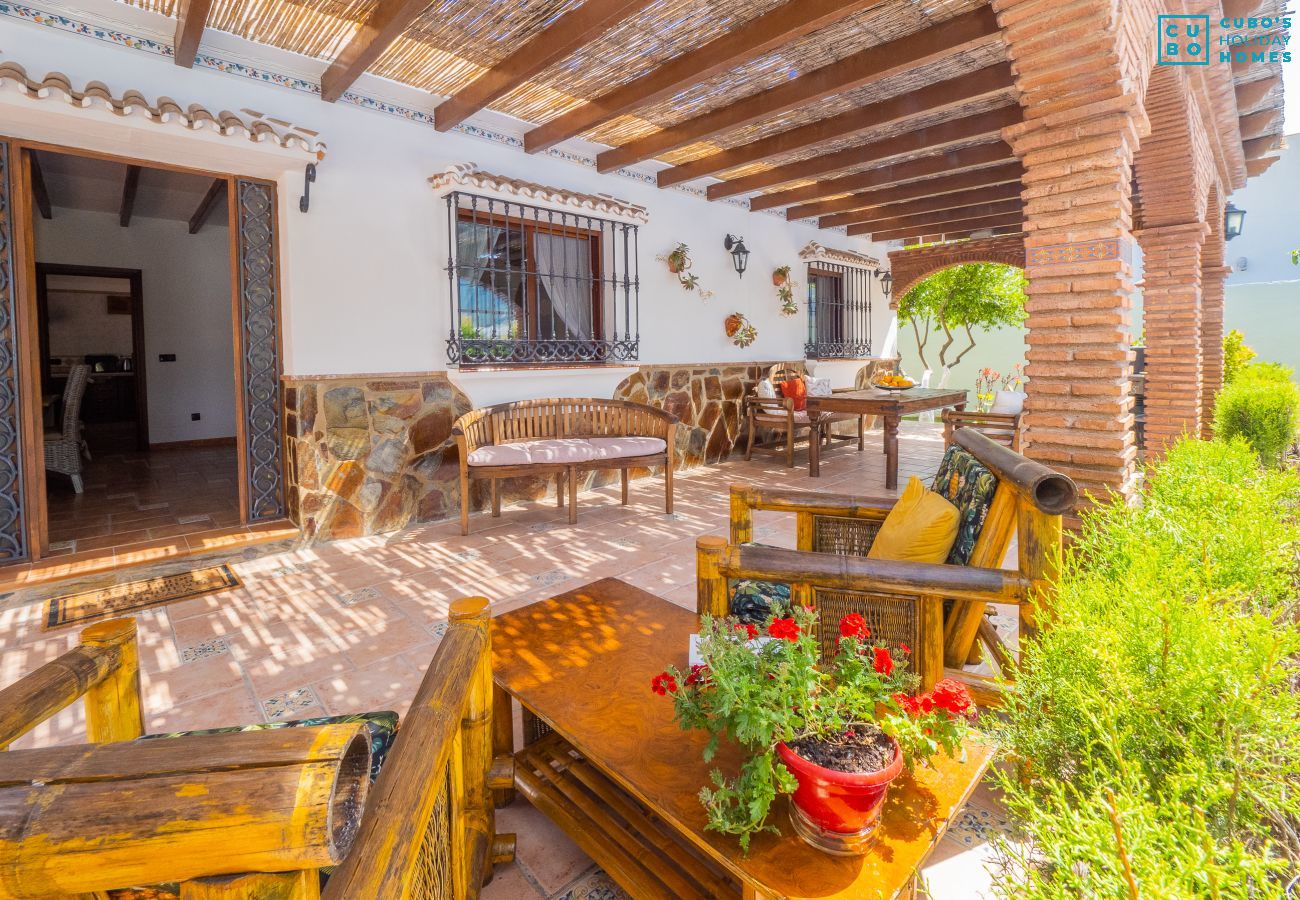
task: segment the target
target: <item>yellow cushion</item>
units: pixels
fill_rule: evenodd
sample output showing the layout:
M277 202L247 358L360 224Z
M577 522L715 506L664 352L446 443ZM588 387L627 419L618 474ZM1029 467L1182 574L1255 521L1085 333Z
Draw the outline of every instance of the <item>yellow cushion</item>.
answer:
M958 509L942 496L926 488L919 478L912 476L901 497L886 517L868 553L869 558L941 564L945 562L957 537L960 517Z

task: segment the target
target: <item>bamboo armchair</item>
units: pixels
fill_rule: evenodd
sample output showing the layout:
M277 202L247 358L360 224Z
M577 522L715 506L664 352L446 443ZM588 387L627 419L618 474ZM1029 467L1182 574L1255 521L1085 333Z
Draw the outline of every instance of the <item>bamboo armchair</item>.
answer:
M819 422L813 423L805 410L794 410L794 399L781 396L765 398L752 393L745 398L744 411L746 417L748 434L745 455L746 461L751 459L758 429L764 427L784 436L783 443L787 467L794 468L794 445L802 433L807 432L808 440L831 440L831 425L836 422L858 420L857 437L859 452L865 447L864 417L839 414L822 417ZM797 364L781 363L771 367L765 377L775 386L787 381L803 377L803 371Z
M1021 427L1022 413L1012 414L958 410L949 408L944 410L942 414L945 443L951 443L953 434L956 429L966 427L973 428L1013 451L1019 453L1021 444Z
M971 428L956 430L952 440L994 474L998 484L966 565L933 565L864 558L895 500L732 485L730 538L702 537L697 542L697 606L700 614L725 615L731 611L731 580L750 579L790 584L792 600L821 609L825 650L833 647L839 618L851 611L863 613L876 635L895 647L907 643L913 650L913 667L925 689L947 674L965 681L982 705L997 701L988 679L956 671L978 657L982 643L1002 669L1012 656L983 615L989 603L1020 604L1023 623L1032 628L1030 598L1042 598L1059 565L1063 513L1073 508L1077 493L1072 480L1009 450ZM796 514L796 550L753 545L753 514L756 509ZM1016 568L1001 569L1013 538L1018 535Z
M495 794L513 786L513 759L493 757L494 728L488 602L478 597L453 603L450 623L375 785L370 786L371 750L365 727L358 723L203 734L136 741L144 733L135 622L132 618L100 622L83 630L79 646L0 691L0 749L83 697L89 745L0 752L0 897L106 896L109 889L175 882L186 900L232 900L444 897L477 898L495 863L513 859L514 835L495 834ZM322 893L320 868L337 866Z

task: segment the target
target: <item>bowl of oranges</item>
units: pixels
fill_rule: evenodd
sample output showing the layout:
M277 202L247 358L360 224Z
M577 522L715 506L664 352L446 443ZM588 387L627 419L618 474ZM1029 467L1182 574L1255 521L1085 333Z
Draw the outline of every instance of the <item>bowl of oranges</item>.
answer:
M899 391L910 389L915 386L915 382L905 376L896 374L884 374L877 377L873 383L875 387L886 390Z

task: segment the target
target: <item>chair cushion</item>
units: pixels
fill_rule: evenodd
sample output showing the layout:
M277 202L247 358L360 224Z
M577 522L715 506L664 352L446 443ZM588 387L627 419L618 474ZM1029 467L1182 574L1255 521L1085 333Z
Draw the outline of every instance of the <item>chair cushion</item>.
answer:
M777 396L777 389L770 379L764 378L757 383L756 390L756 395L761 398L768 399L775 399Z
M867 554L869 558L939 564L947 560L958 533L959 513L956 507L942 496L926 488L919 478L912 475L903 493L885 519Z
M823 397L832 395L832 390L831 379L827 378L817 378L805 376L804 380L806 387L806 394L810 397Z
M481 447L469 453L467 459L468 466L478 466L525 465L531 462L526 444L521 443Z
M754 418L759 421L781 424L788 422L786 414L776 413L759 413ZM794 412L794 421L799 424L809 424L809 417L805 408Z
M587 440L578 438L566 438L529 441L521 443L526 449L531 463L572 463L588 461L596 457L596 450Z
M946 561L954 565L967 565L983 525L997 488L997 480L993 473L966 450L954 444L947 449L931 488L957 508L960 517L956 539Z
M372 756L371 761L370 780L375 781L397 734L399 722L398 713L391 711L372 712L264 723L256 723L208 729L149 734L142 736L137 740L148 740L197 735L205 735L286 728L358 723L364 724L368 733Z
M997 391L990 412L992 413L1018 415L1023 412L1026 396L1023 392L1015 391Z
M595 437L587 439L594 451L596 459L609 459L635 457L663 453L667 447L665 441L661 438L638 436L626 437Z
M779 387L783 397L793 399L793 406L796 411L802 411L806 408L807 386L802 378L794 378L781 382Z

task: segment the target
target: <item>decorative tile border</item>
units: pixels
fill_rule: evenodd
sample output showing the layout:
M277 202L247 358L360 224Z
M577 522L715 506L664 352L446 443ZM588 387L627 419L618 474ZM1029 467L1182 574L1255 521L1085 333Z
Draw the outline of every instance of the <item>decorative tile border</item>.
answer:
M319 700L313 690L309 687L303 687L293 690L282 692L260 701L265 717L270 721L292 718L294 713L321 705Z
M231 648L226 638L215 638L181 649L181 661L186 664L215 656L228 654Z
M174 48L166 42L80 21L61 14L52 13L8 0L0 0L0 15L167 58L174 57ZM195 66L303 93L320 95L320 83L293 74L283 73L201 52L196 57ZM434 114L377 98L348 91L338 101L433 128ZM523 151L523 138L471 123L460 123L453 130L462 134ZM544 151L547 156L590 169L596 169L596 158L570 150L553 147ZM654 173L621 168L610 173L657 188L657 177ZM682 184L669 189L707 200L705 188ZM736 196L713 201L749 211L749 202ZM785 220L784 210L776 208L758 212ZM806 218L797 222L816 226L817 218ZM846 227L837 227L826 231L847 233Z
M381 595L380 591L374 587L366 587L364 588L342 592L336 595L336 599L343 607L351 607L366 602L378 599Z
M1050 266L1086 262L1120 259L1120 239L1112 239L1071 243L1041 247L1028 248L1026 252L1026 262L1028 266Z

